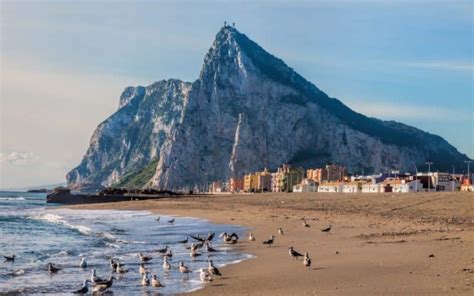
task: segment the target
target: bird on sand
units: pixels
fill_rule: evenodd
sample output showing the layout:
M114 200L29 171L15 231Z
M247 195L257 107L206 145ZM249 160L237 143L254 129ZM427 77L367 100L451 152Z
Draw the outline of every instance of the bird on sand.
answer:
M309 257L308 251L307 253L306 251L303 262L304 266L308 267L308 269L311 265L311 259Z
M110 266L110 268L114 271L116 271L118 264L119 264L118 261L114 261L112 258L109 260Z
M184 265L185 264L181 261L180 263L179 261L179 270L180 272L185 274L190 273L190 271L188 267Z
M219 270L218 268L213 265L213 260L209 260L208 270L209 274L213 275L217 275L221 276L222 275Z
M230 236L226 231L219 236L223 238L223 242L229 244L233 244L237 243L239 238L237 234L236 233L232 233Z
M289 255L294 259L296 259L300 257L302 257L304 256L300 253L294 250L294 249L291 245L289 248Z
M103 284L99 284L101 285L95 285L92 290L93 293L91 294L96 295L101 295L105 293L108 288L107 285Z
M220 252L216 249L214 249L214 248L210 246L210 243L206 241L206 244L205 242L207 252L211 253L214 252Z
M97 270L93 269L91 271L91 276L90 280L93 284L97 284L96 283L105 281L105 280L101 278L96 275L96 271Z
M5 261L13 262L14 261L16 256L14 255L8 256L4 255L3 258L4 256Z
M151 283L152 287L157 288L164 287L166 286L162 285L160 281L158 280L157 275L153 275L152 278L152 279Z
M303 219L303 226L308 228L311 227L306 221L307 220Z
M159 215L156 219L157 222L160 222L161 217Z
M87 279L85 280L84 280L82 285L81 288L80 288L71 292L74 294L84 294L88 293L88 284L91 282Z
M171 266L168 260L168 257L164 257L163 268L165 270L170 270L171 268Z
M190 255L190 256L194 258L195 257L201 256L202 254L197 252L196 250L191 250Z
M96 285L106 285L108 289L109 288L113 285L113 280L116 280L116 278L111 276L108 280L97 281L95 284Z
M144 275L143 273L141 284L144 286L149 286L150 284L150 279L148 277L148 271L146 271Z
M121 264L118 263L116 268L116 272L120 274L127 273L128 271L128 270L124 268Z
M204 268L201 268L200 271L200 279L201 281L206 283L207 282L211 282L213 280L212 276L208 273L206 272Z
M48 263L48 269L49 273L56 273L62 269L60 268L55 266L51 263Z
M145 267L143 261L141 264L140 262L139 272L141 275L145 274L146 270L147 271Z
M250 232L248 238L249 241L255 241L255 237L254 237L253 233Z
M333 226L329 224L329 226L328 224L325 228L321 229L321 232L330 232L332 227Z
M171 224L175 222L175 218L173 218L167 221L167 222Z
M164 254L168 251L169 247L167 246L164 247L166 248L158 249L157 252L159 252L157 253Z
M83 268L87 267L87 263L85 259L86 258L81 258L81 260L79 266L79 267Z
M153 259L152 258L152 257L144 255L142 254L144 253L139 253L139 257L141 262L147 262Z
M282 227L278 228L278 232L280 235L284 235L284 232L282 228L280 228Z
M187 239L180 241L177 242L180 243L184 244L188 243L188 237L185 238Z
M274 240L275 236L273 235L271 235L270 239L267 240L262 243L265 244L269 246L270 248L271 246L274 242Z

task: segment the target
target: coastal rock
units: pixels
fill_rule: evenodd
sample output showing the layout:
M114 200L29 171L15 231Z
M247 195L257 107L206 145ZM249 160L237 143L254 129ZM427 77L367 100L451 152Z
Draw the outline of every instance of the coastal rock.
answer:
M142 169L153 160L157 162L156 171L149 184L164 189L191 189L216 180L222 180L265 168L274 169L283 163L312 167L335 163L346 166L349 172L358 173L380 172L398 167L401 171L410 170L428 160L435 162L438 169L449 168L453 165L460 167L467 158L442 138L401 123L370 118L351 110L340 101L330 97L298 74L281 60L273 56L233 27L225 26L219 31L213 44L206 56L198 79L192 84L175 80L161 81L146 87L127 88L121 96L118 111L98 127L92 138L90 147L81 164L68 174L68 184L97 183L104 185L113 184L131 172Z

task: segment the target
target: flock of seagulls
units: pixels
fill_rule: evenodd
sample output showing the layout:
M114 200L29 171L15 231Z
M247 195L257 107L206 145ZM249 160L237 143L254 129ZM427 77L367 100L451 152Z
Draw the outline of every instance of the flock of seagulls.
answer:
M81 287L72 292L76 294L85 294L89 292L89 287L92 286L93 295L102 294L112 287L115 277L111 276L107 279L98 277L95 269L92 269L90 278L83 281ZM177 243L186 244L189 242L189 237L196 241L192 243L190 247L186 248L190 250L189 256L193 258L203 255L198 251L204 247L208 253L219 252L210 245L216 233L209 233L205 238L198 235L190 235ZM142 286L151 286L155 288L160 288L165 287L160 281L155 273L153 274L150 281L150 271L146 268L146 264L153 260L153 257L144 254L140 252L138 255L140 263L139 270ZM204 283L212 282L216 276L223 276L218 268L214 265L213 260L208 260L208 264L207 268L199 268L199 278ZM173 255L171 249L167 245L163 248L156 250L156 253L163 258L163 270L167 271L173 268L170 261ZM289 246L288 251L290 256L295 260L303 257L303 265L308 268L311 266L312 262L307 251L303 254L295 250L293 246ZM118 274L123 274L129 272L119 260L109 259L110 269ZM223 232L219 236L225 244L236 244L240 237L235 233L230 234ZM192 272L189 267L185 265L181 260L178 267L179 272L186 275ZM51 263L47 263L48 273L53 274L58 272L63 269ZM275 243L275 236L271 235L269 239L261 243L270 247ZM4 261L15 262L15 255L8 256L4 255ZM81 258L79 265L80 269L88 266L85 258ZM257 241L254 235L251 231L247 236L250 242ZM332 226L328 225L320 231L330 233ZM311 227L303 218L303 226L307 228ZM283 236L284 232L281 226L278 230L279 235ZM166 222L172 224L176 221L174 217ZM156 221L160 221L161 217L157 217Z

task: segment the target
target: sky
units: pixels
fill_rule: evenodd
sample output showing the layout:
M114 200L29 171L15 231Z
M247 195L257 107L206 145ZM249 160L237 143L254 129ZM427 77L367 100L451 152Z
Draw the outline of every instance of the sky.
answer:
M382 119L400 121L443 137L460 151L474 159L474 69L473 65L474 35L474 5L471 1L185 1L0 1L0 189L64 182L66 173L80 163L95 127L117 109L120 93L128 85L148 85L157 80L172 78L193 81L198 77L204 56L224 21L236 22L236 28L286 63L329 95L337 98L358 112Z

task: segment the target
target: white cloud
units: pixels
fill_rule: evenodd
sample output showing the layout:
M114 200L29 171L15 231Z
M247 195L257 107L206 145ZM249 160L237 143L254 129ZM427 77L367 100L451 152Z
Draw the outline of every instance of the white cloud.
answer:
M21 152L13 151L15 152L6 153L0 152L0 164L8 163L8 164L16 166L20 166L29 165L38 160L39 158L32 152Z
M453 71L471 71L471 73L474 69L474 66L472 62L465 62L443 61L429 61L427 62L412 62L400 63L401 66L413 68L432 69L444 70Z
M460 112L456 110L444 107L415 104L404 103L406 100L391 100L391 102L370 100L345 100L344 103L345 103L354 110L365 115L375 117L386 120L405 120L409 119L424 120L440 120L453 122L464 121L472 121L473 118L468 109L465 113Z

